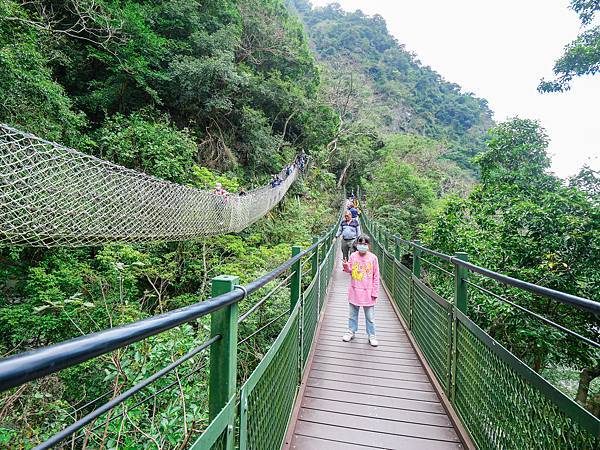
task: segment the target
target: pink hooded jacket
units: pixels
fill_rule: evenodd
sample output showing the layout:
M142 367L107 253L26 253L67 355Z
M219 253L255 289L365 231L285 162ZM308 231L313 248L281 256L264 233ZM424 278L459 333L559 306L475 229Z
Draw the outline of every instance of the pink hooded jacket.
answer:
M348 262L343 264L343 270L351 274L351 282L348 295L350 303L357 306L371 306L375 305L379 290L380 277L377 257L369 251L363 255L356 251L351 254Z

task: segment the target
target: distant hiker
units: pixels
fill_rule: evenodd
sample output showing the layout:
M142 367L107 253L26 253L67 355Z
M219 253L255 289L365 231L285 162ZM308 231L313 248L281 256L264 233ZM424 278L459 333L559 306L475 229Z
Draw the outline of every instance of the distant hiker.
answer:
M297 161L299 169L303 172L304 172L306 163L307 161L307 157L303 149L301 152L297 157Z
M215 196L215 205L217 209L219 216L218 222L220 226L223 226L225 223L224 215L226 215L229 208L226 207L228 203L228 193L222 186L221 182L216 182L215 187L212 192Z
M224 188L223 190L222 185L220 182L216 182L218 183L215 183L215 187L213 191L214 194L226 197L228 194L228 193Z
M352 218L357 219L359 215L359 212L357 208L353 205L347 211L351 213Z
M353 250L353 245L355 240L360 234L360 226L359 222L355 219L353 219L351 213L347 210L344 215L344 218L341 222L337 233L335 237L338 238L341 234L342 238L341 248L344 260L348 260L350 254Z
M358 330L358 316L361 305L365 315L366 330L370 346L374 347L378 346L374 321L374 308L378 296L379 290L380 277L377 256L369 251L370 240L367 235L362 235L357 238L357 251L352 254L349 259L344 261L343 266L343 271L351 274L351 281L348 294L349 308L348 331L343 335L342 340L348 342L354 338L355 334Z
M273 175L270 184L271 188L275 188L279 186L281 184L281 180L278 175Z

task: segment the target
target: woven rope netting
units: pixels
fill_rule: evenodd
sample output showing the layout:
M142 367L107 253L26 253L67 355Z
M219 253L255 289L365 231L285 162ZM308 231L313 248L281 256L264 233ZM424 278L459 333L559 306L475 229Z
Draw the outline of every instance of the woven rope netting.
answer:
M22 245L43 247L60 246L89 246L112 243L190 240L199 237L240 231L258 220L278 203L298 176L297 168L275 188L268 186L250 191L245 196L232 195L224 196L162 180L94 157L0 124L0 245Z

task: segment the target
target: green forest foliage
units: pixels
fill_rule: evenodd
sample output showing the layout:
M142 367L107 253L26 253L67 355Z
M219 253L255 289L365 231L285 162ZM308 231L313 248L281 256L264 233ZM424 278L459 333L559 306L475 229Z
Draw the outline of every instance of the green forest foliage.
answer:
M392 229L407 238L415 238L419 236L421 226L426 223L439 204L441 199L449 195L466 196L475 180L466 172L456 164L444 157L447 151L439 142L427 137L411 134L393 134L386 137L383 147L379 150L380 158L379 163L368 166L363 172L362 184L366 190L370 208L387 228Z
M69 0L65 2L0 0L0 121L160 178L205 189L219 181L232 192L263 184L301 149L317 154L330 139L337 119L319 98L320 75L299 22L278 0L155 1ZM334 219L335 179L325 171L315 170L291 189L290 198L257 225L239 234L171 244L122 245L77 249L1 248L0 351L7 355L125 323L200 301L208 297L211 277L226 273L239 276L243 284L271 270L289 257L291 244L306 245ZM116 395L206 339L208 317L194 325L176 329L7 393L0 404L0 446L29 448L91 409L75 409L110 389ZM153 401L129 412L126 419L113 420L101 433L89 436L87 445L114 447L118 436L123 447L134 448L153 442L161 448L177 448L205 427L207 386L202 370L178 389L172 388ZM280 322L240 348L240 376L242 380L257 363L279 329ZM289 303L285 289L263 311L243 324L239 334L248 334L283 311ZM150 395L174 380L170 375L145 392ZM201 366L203 357L181 372ZM240 306L247 309L254 299L248 299Z
M423 229L422 237L427 246L448 254L458 251L467 251L471 262L513 277L590 299L597 299L600 291L600 206L597 195L600 184L600 175L586 168L568 184L548 172L550 161L546 152L547 136L538 123L522 119L514 119L501 124L492 130L487 150L477 158L482 178L480 183L467 198L450 197ZM589 382L600 375L598 351L531 317L511 306L470 288L471 295L469 313L482 327L538 372L550 371L557 367L575 371L575 388L568 386L567 392L596 414L600 415L600 383L595 383L590 393L582 391ZM475 282L594 341L599 339L600 320L591 314L563 304L531 295L517 289L507 289L482 277L474 276ZM565 378L553 380L565 389ZM576 188L580 181L587 189ZM588 379L582 374L596 374Z
M566 46L563 54L555 63L553 70L556 79L548 81L542 79L538 87L539 92L562 92L570 89L573 78L586 75L594 75L600 72L600 25L594 25L594 21L600 14L600 2L596 0L570 0L570 7L579 17L583 29L577 38Z

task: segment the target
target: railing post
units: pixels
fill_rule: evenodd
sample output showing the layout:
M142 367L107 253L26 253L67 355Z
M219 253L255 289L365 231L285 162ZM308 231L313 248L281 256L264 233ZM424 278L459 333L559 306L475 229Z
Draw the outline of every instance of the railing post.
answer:
M291 283L290 288L291 292L290 301L290 311L292 311L296 305L300 297L301 283L301 259L294 263L292 267L293 275L291 279ZM298 255L303 249L299 246L292 246L292 257Z
M236 393L236 386L238 311L238 303L233 303L211 314L211 337L218 335L222 337L210 347L209 403L209 421L213 421L222 409ZM235 285L239 283L239 277L223 275L212 279L211 295L213 298L233 290ZM233 448L233 420L228 430L228 443L227 448Z
M421 249L417 248L416 246L421 244L419 240L415 240L413 248L413 262L412 273L415 279L420 279L421 273L421 263L420 259L421 253ZM409 316L408 325L409 329L412 329L413 317L413 310L415 286L415 280L411 279L410 287L409 308Z
M320 304L321 300L320 289L320 284L319 267L320 263L319 252L320 247L321 246L317 245L313 253L311 260L311 280L315 278L315 284L313 289L313 293L315 288L317 289L317 311L320 311ZM324 248L327 248L327 243L330 243L330 235L327 231L323 245ZM316 236L313 239L313 244L318 243L320 237Z
M454 296L454 304L452 310L452 332L451 351L449 395L452 402L454 402L456 390L457 348L457 332L458 320L455 311L458 310L467 315L467 302L468 300L467 285L465 281L468 277L468 270L460 265L454 264L455 283ZM456 252L454 258L464 261L468 261L468 254L464 252Z
M468 270L460 265L455 264L455 287L454 298L456 307L464 314L467 314L467 284L465 281L468 276ZM468 261L468 257L467 253L463 252L456 252L454 256L457 259L463 261Z
M413 275L414 275L418 278L420 278L421 274L421 264L420 260L421 250L415 246L414 248L413 246ZM414 244L419 245L420 245L420 241L415 239Z
M314 250L311 259L311 279L316 275L318 267L319 261L319 251L320 245L317 245ZM314 244L318 244L319 240L319 236L315 236L312 241L314 246ZM326 239L326 241L329 236L328 234Z

